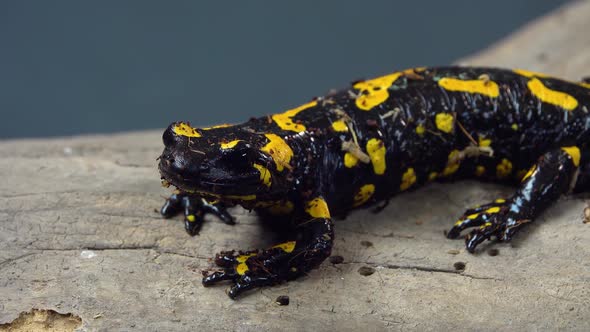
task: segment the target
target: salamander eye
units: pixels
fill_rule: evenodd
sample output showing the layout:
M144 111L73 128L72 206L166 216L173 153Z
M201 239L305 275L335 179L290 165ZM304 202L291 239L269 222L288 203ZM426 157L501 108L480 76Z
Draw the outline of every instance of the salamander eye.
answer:
M243 142L242 141L230 150L226 150L224 160L229 163L234 167L250 167L255 159L257 155L255 150L251 146L251 145Z
M221 144L221 148L223 152L227 155L234 155L245 154L250 149L250 145L241 141L231 141L233 142L225 143Z

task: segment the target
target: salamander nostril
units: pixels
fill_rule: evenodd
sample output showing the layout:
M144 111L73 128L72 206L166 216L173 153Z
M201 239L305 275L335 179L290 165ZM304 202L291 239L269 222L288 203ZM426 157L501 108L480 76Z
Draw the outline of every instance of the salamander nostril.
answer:
M175 159L174 155L167 150L165 150L159 158L160 162L160 164L166 167L170 167L174 164L175 160Z

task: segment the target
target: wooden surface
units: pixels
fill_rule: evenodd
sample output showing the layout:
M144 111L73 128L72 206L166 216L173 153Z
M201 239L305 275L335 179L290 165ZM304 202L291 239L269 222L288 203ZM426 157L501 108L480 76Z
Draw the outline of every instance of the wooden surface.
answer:
M190 238L179 219L165 221L156 213L169 191L160 187L155 160L162 148L160 131L115 135L0 142L0 324L9 322L34 308L74 314L82 319L82 330L202 330L215 328L245 331L276 330L407 330L512 330L590 330L590 224L582 224L583 198L565 198L517 236L511 244L484 245L476 255L466 253L462 241L447 240L442 234L466 208L510 193L514 189L472 182L437 184L395 198L381 215L359 210L335 225L337 237L333 254L344 256L344 263L336 266L326 262L307 277L284 285L254 291L234 302L224 294L225 286L204 289L200 284L201 270L211 267L210 256L223 249L264 247L271 244L273 237L260 226L254 214L234 208L239 224L232 227L213 220L205 224L199 237ZM528 68L574 79L590 74L590 1L577 2L535 23L488 50L460 63ZM280 307L273 303L277 295L290 295L291 305ZM361 276L358 269L367 266L377 271L369 276ZM457 262L466 263L464 272L454 269ZM497 256L487 254L492 247L500 250Z

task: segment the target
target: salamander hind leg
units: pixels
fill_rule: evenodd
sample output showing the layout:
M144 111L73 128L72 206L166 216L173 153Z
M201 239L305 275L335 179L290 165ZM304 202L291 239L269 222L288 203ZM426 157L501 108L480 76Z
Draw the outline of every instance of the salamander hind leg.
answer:
M519 188L513 196L505 199L498 199L491 203L467 210L454 225L447 234L448 238L458 238L462 231L468 228L475 228L466 237L466 249L472 253L478 245L485 240L494 237L501 241L509 241L517 231L521 229L523 225L533 221L542 211L559 198L563 194L573 188L576 172L580 164L581 153L579 147L570 146L553 150L544 154L522 179Z
M203 286L213 285L221 281L228 280L233 283L228 292L228 296L233 299L243 292L250 289L278 284L298 277L315 268L330 255L333 241L333 228L328 208L324 200L318 197L312 200L306 204L306 215L297 224L295 233L292 240L279 244L267 249L242 252L231 251L223 252L215 256L215 264L223 269L212 273L205 273L203 280Z
M210 202L201 197L185 193L177 192L170 196L160 210L161 215L167 218L174 216L182 212L184 215L184 222L186 231L193 236L199 233L199 231L204 221L204 216L207 214L211 214L216 216L225 223L231 225L235 224L234 218L227 212L227 208L224 203L218 202Z

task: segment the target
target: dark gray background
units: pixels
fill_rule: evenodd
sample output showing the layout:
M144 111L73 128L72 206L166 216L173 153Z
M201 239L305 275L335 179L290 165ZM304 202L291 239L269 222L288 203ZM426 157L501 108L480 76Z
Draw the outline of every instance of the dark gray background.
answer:
M164 127L174 120L188 120L197 125L243 121L252 116L276 112L298 105L333 88L343 87L354 79L369 77L413 66L445 64L484 47L530 20L562 4L566 0L424 1L208 1L1 1L0 7L0 138L50 136Z

